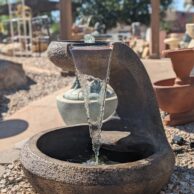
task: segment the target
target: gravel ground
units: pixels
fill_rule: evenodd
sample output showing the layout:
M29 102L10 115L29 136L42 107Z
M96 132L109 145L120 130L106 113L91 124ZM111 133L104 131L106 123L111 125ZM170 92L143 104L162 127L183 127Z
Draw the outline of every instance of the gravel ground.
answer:
M166 127L165 130L168 140L175 154L176 158L176 163L173 175L172 175L168 185L162 190L160 194L194 194L194 148L191 148L191 143L193 142L194 144L194 123L190 123L190 124L174 127ZM179 145L175 143L173 143L174 136L178 136L183 138L184 140L182 144L184 145Z
M159 194L194 194L194 149L191 149L190 144L194 136L194 123L190 124L176 127L177 128L169 127L165 127L165 131L169 141L174 151L176 158L176 165L174 171L168 184L162 190ZM22 170L21 165L19 161L15 161L12 165L7 165L6 170L4 174L0 179L0 193L13 194L35 194L31 186L25 177ZM184 140L183 145L179 145L172 143L175 135L181 136Z
M10 61L16 63L20 63L23 67L27 77L28 77L28 83L23 87L18 89L4 90L0 90L0 120L4 119L7 116L12 114L17 111L21 108L29 104L30 102L47 95L62 88L67 86L71 82L75 79L71 76L63 74L65 76L61 76L61 70L55 66L52 62L50 62L45 53L43 57L13 57L5 56L0 54L0 59Z
M17 90L8 90L0 91L0 102L1 100L0 107L0 120L6 117L7 116L12 114L23 107L29 104L30 102L47 95L50 94L55 91L66 86L72 81L73 81L73 77L63 77L59 74L50 74L50 75L45 73L41 74L39 74L27 72L28 80L28 84L25 86Z
M33 189L30 184L25 177L25 176L22 170L21 165L19 161L15 161L13 164L5 165L6 166L6 170L2 177L0 179L0 193L3 194L36 194L36 193Z

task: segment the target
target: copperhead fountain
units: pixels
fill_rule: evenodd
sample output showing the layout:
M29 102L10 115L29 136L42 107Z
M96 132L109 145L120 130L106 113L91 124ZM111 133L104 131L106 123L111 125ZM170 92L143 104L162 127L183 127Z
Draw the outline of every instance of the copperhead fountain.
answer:
M118 101L118 105L116 109L116 116L113 116L103 123L100 141L100 157L103 163L88 164L87 161L91 159L93 152L92 147L91 132L88 124L83 124L75 125L53 129L37 134L28 141L24 147L21 154L21 161L26 175L33 186L38 193L46 194L50 193L69 194L107 194L111 193L120 194L156 194L168 181L174 168L174 156L166 137L163 127L153 89L148 76L141 62L134 52L127 45L120 43L113 43L112 59L110 65L110 84L117 96ZM106 49L102 51L100 47L109 47L104 43L99 43L89 46L82 43L80 46L85 48L79 50L79 45L72 42L60 42L63 48L63 55L69 55L70 64L69 68L73 67L71 52L76 63L77 72L100 79L105 77L105 73L108 67L104 65L110 52ZM102 95L106 98L107 92Z

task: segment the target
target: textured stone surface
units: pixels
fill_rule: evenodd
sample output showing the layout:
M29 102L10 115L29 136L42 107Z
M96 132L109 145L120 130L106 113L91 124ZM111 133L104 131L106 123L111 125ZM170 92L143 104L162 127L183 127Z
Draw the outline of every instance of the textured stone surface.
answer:
M68 51L68 46L70 42L66 42L52 41L49 46L47 51L48 57L53 63L64 71L74 71L74 67L73 62Z
M174 162L174 156L165 135L155 97L149 78L141 62L131 49L123 44L115 42L111 67L110 84L116 92L118 99L118 105L117 110L118 118L114 118L104 124L103 129L111 133L110 131L131 132L131 135L122 138L111 144L104 142L103 146L108 150L118 153L128 152L130 156L137 154L141 154L140 158L133 162L128 162L112 165L87 166L82 164L77 164L67 161L72 159L80 154L84 154L91 151L91 147L87 145L91 143L87 126L74 126L46 132L38 135L28 141L22 152L21 160L29 180L39 193L59 193L74 194L76 193L89 194L93 193L98 194L105 194L113 192L116 194L156 194L167 183L173 170Z
M19 64L4 60L0 60L0 89L3 89L16 88L20 87L26 84L27 81L26 76L21 64Z

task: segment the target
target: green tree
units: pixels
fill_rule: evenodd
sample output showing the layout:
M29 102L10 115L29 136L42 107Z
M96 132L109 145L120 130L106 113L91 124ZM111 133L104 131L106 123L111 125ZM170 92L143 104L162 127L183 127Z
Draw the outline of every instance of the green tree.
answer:
M78 1L80 0L74 0L74 4L73 5L75 13L75 16L82 15L86 16L91 15L93 16L91 23L94 24L98 22L105 24L107 29L111 28L115 26L117 22L123 22L127 24L130 24L137 21L148 25L150 22L150 11L151 9L150 0L84 0ZM161 0L161 16L164 16L164 12L172 2L174 0Z

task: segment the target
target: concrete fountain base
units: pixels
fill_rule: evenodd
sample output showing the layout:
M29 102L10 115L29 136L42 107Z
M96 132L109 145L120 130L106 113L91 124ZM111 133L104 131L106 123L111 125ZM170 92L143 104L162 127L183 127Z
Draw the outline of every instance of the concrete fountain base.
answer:
M140 140L134 144L130 139L132 138L137 140L137 138L132 136L127 132L117 131L119 124L118 122L114 122L114 128L112 125L111 123L104 126L107 130L111 127L112 131L104 131L102 134L102 139L103 145L101 151L108 159L117 163L115 164L111 164L92 166L81 164L90 158L93 153L91 149L91 141L89 135L89 131L87 126L78 126L51 130L34 136L25 146L23 150L21 159L25 172L31 183L38 193L45 194L51 193L64 194L75 194L79 193L84 194L105 194L113 192L116 194L146 194L144 193L154 194L160 191L161 187L166 184L169 179L172 169L173 161L168 153L167 149L160 150L156 151L153 145ZM119 127L122 131L122 126Z

